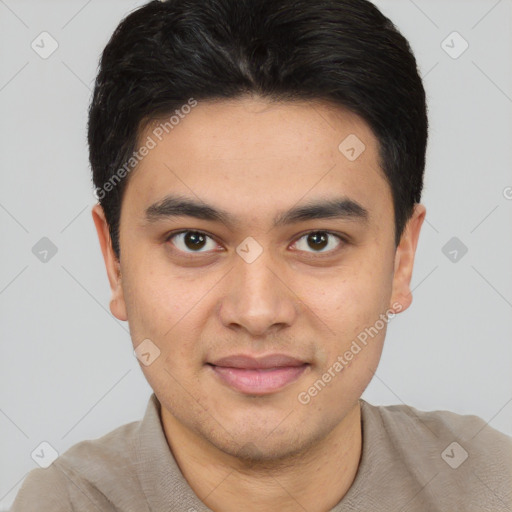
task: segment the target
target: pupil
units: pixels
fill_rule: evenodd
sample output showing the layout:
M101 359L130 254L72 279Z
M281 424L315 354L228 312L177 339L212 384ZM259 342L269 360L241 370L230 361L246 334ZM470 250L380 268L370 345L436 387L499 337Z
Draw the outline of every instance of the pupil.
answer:
M328 244L327 238L327 235L324 233L318 232L320 233L313 233L309 235L308 239L313 242L316 246L311 248L322 249Z
M185 244L186 244L188 248L195 249L201 248L204 244L205 238L202 234L195 232L190 232L186 234L185 239ZM190 241L190 246L189 244Z
M195 232L188 232L185 237L185 243L189 248L194 249L202 248L204 246L205 238L201 233ZM311 248L321 249L325 248L328 243L326 234L319 232L317 233L313 233L308 236L308 241L313 243L309 245L314 247Z

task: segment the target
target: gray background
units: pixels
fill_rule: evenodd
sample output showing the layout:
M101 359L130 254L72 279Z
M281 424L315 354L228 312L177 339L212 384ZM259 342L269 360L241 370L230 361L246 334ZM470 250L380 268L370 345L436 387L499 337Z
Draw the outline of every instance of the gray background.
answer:
M151 391L132 352L127 326L110 315L108 283L90 212L94 200L89 174L86 140L87 109L100 53L122 16L144 2L129 0L80 0L56 1L0 0L0 29L2 64L0 68L1 142L0 234L1 238L0 290L0 334L2 353L0 360L0 508L8 508L28 471L37 466L29 454L44 440L60 453L81 440L99 437L120 425L141 418ZM512 435L512 95L512 0L381 0L376 3L409 40L419 62L428 96L431 126L423 204L427 205L427 219L421 234L413 278L414 300L410 309L391 320L381 364L363 398L375 404L407 403L424 410L442 409L481 416L495 428ZM59 43L56 51L45 60L31 48L33 41L50 49L50 41L39 36L45 30ZM58 248L43 263L31 250L45 236ZM470 47L456 59L464 44L454 31L467 41ZM461 243L469 250L462 257ZM443 249L454 236L457 240Z

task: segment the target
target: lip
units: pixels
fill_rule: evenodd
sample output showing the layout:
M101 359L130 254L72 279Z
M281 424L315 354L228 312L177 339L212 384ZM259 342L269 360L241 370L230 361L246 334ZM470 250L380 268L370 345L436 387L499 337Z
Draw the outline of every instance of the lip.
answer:
M283 354L270 354L262 357L258 357L242 354L237 354L218 359L210 363L215 366L236 368L245 369L266 369L282 367L296 367L304 365L305 361Z
M222 358L208 364L219 378L230 387L243 393L255 395L262 395L276 392L295 381L300 377L310 364L299 359L282 354L272 354L261 357L256 357L240 354Z

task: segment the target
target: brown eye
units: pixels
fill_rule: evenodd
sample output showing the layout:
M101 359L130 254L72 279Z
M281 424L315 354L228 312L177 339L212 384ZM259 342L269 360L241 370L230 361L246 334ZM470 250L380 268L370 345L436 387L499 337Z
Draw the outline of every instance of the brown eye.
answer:
M309 252L318 253L330 252L340 246L343 241L340 236L324 231L315 231L307 234L301 237L295 244L298 250ZM308 249L313 249L313 251L309 251Z
M190 231L184 231L171 235L166 239L169 241L178 249L184 252L206 252L212 249L215 249L217 245L209 236L201 232L188 230Z

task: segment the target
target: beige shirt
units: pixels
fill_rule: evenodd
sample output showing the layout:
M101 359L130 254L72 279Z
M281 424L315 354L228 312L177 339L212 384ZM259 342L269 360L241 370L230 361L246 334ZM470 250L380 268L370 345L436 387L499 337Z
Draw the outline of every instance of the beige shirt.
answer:
M361 399L363 445L361 460L354 482L345 496L330 512L414 511L473 512L512 512L512 438L497 431L475 416L464 416L445 411L424 412L406 405L374 406ZM194 493L181 473L168 446L161 423L159 400L152 393L143 420L126 424L97 439L79 442L62 454L46 469L36 468L29 473L15 499L11 512L86 512L91 511L114 512L210 512Z

